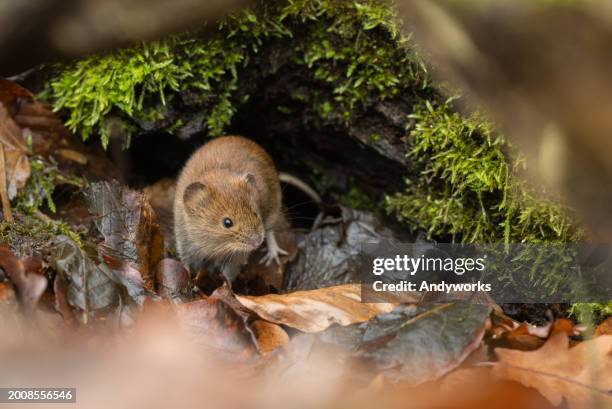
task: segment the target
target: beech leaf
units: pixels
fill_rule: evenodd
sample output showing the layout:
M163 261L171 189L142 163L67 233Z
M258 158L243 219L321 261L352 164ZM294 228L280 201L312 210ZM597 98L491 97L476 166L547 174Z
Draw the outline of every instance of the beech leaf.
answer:
M360 286L356 283L337 286L307 291L301 291L285 294L270 294L263 296L245 296L235 295L236 299L245 307L267 321L288 326L306 332L320 332L334 324L347 325L366 321L379 314L391 311L397 305L389 303L362 303L360 296Z

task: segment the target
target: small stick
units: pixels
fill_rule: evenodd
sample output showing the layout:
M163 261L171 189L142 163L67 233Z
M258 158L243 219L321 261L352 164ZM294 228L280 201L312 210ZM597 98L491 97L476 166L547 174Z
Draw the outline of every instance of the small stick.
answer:
M9 222L13 222L13 217L7 190L7 185L5 163L5 157L4 146L0 141L0 195L2 203L2 208L5 220Z
M30 74L36 71L39 67L33 67L23 72L10 77L5 78L10 81L16 82L20 82L25 80Z
M53 224L55 221L51 218L45 214L40 211L41 210L36 210L35 214L36 214L37 217L43 221L48 224Z

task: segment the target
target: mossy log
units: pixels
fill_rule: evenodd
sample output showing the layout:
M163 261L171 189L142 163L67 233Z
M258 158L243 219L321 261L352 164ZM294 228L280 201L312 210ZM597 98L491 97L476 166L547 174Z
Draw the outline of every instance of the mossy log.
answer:
M574 242L585 236L564 204L527 184L521 174L527 164L520 153L484 117L464 106L456 91L430 81L429 68L420 55L407 30L399 24L393 6L378 0L339 1L323 0L286 0L263 3L230 16L216 25L101 55L90 56L67 66L56 67L42 94L64 113L67 126L85 140L95 136L115 158L130 185L144 186L165 176L175 175L193 150L209 138L228 133L242 134L255 139L270 151L280 169L293 173L315 186L328 202L339 201L349 206L387 213L401 233L423 232L436 240L469 243ZM544 281L553 285L563 277L543 277Z
M439 239L464 242L575 241L582 233L572 222L566 208L523 183L518 172L525 164L503 137L480 114L459 114L455 93L431 82L426 66L405 30L398 24L394 8L381 1L288 0L260 5L233 15L218 24L218 30L204 36L192 32L104 55L90 57L62 69L50 80L46 94L58 108L68 112L67 125L86 139L97 134L105 147L111 140L129 147L127 164L134 184L176 173L189 153L208 138L225 133L239 133L256 139L269 149L281 169L294 172L319 188L329 198L343 200L371 208L386 209L404 222L405 230L424 231Z

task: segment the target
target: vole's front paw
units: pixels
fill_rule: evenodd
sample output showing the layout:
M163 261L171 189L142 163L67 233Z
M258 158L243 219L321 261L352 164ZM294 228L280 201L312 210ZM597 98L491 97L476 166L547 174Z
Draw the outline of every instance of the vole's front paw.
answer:
M269 245L268 248L266 255L260 260L260 263L265 263L266 266L270 265L273 260L278 264L276 265L280 265L280 255L286 255L289 253L277 246L275 248L271 248Z
M279 266L280 264L280 255L287 255L288 252L280 248L277 243L273 232L269 232L266 239L267 241L267 252L265 256L260 260L260 263L265 263L266 266L270 265L273 259Z

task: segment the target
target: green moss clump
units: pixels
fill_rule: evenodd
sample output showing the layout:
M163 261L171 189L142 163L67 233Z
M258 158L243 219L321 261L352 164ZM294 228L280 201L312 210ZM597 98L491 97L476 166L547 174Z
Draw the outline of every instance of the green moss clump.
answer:
M43 248L50 240L59 235L64 235L69 237L81 247L83 244L80 233L76 232L67 224L61 221L51 219L39 211L45 205L51 213L56 213L56 206L52 195L58 186L70 186L81 189L85 184L85 180L77 176L63 172L54 164L40 157L31 157L30 162L30 175L26 184L19 192L12 204L15 220L14 222L0 221L0 241L8 243L12 248L20 254L30 254L33 250Z
M71 113L66 125L73 131L78 132L87 140L94 132L100 136L103 146L107 146L115 123L112 119L116 116L122 118L147 117L151 119L164 119L168 99L176 97L175 93L185 89L198 89L210 92L211 118L216 113L215 119L210 124L211 134L220 132L219 128L228 123L233 112L228 101L229 93L235 89L238 65L245 59L241 49L228 48L218 39L204 41L181 37L172 37L166 40L142 44L136 47L105 55L87 58L78 62L70 68L65 70L51 82L47 94L54 102L55 110L66 109ZM128 137L136 128L131 122L127 121L131 125L123 128ZM147 106L155 106L157 110L144 111L145 101Z
M352 186L349 190L338 198L339 203L345 206L352 208L361 210L374 212L378 212L382 210L382 204L378 201L372 199L372 198L355 186Z
M18 255L31 255L33 251L43 249L48 245L51 240L60 235L69 236L80 248L84 245L80 234L73 230L65 223L58 221L44 219L27 214L28 215L18 212L14 215L15 222L0 221L0 242L7 243Z
M610 302L606 304L592 303L584 303L574 304L570 310L570 314L576 317L580 323L585 323L591 325L598 322L603 321L607 317L612 317L612 302Z
M52 213L56 213L56 207L52 195L57 186L62 185L68 185L77 188L81 188L85 185L85 181L80 177L62 172L53 164L39 157L30 158L30 176L26 184L14 200L14 206L16 210L25 214L34 214L44 203Z
M107 147L111 134L122 134L129 142L129 136L141 130L143 122L153 122L171 132L181 126L169 113L169 103L175 100L199 113L204 128L210 136L221 135L238 108L250 96L244 90L251 88L253 79L246 74L247 68L271 41L286 41L291 53L291 63L305 68L311 84L320 84L291 96L294 100L308 103L324 120L347 122L360 110L373 102L396 95L404 89L426 87L428 83L424 66L407 41L400 36L393 9L384 3L372 0L289 0L270 4L261 3L253 9L247 9L229 17L219 24L215 33L205 38L189 33L139 45L107 54L89 57L61 70L49 83L44 95L52 101L56 110L66 109L70 116L66 123L71 130L80 133L85 140L95 133L100 137L103 145ZM117 117L124 123L118 129Z
M467 117L453 111L449 103L424 100L416 106L411 117L416 122L409 135L409 156L415 165L416 176L407 179L406 191L387 197L386 206L388 211L394 213L415 231L422 230L438 240L465 243L578 243L585 238L585 233L572 218L572 212L557 202L537 195L517 175L526 164L520 155L511 160L511 147L504 137L495 131L490 123L477 114ZM568 285L566 271L575 265L575 259L550 259L547 248L542 247L543 269L531 275L531 286L552 294ZM575 308L583 318L587 310L601 317L612 312L612 302L608 304L578 304ZM514 286L512 274L498 278ZM538 258L526 250L525 260L533 260Z
M374 101L379 101L396 96L409 89L426 89L429 85L427 71L418 54L407 38L401 36L394 9L386 4L374 1L346 2L334 2L303 0L294 2L284 12L303 24L314 17L318 21L294 48L293 62L306 67L311 82L320 86L303 92L295 98L307 102L324 120L334 123L348 124L360 112Z
M415 164L417 176L407 180L407 191L387 197L387 209L415 228L427 231L430 236L465 243L575 242L584 234L573 226L568 209L547 199L535 197L533 193L515 174L524 164L522 158L511 160L508 152L510 148L504 137L493 130L492 125L477 114L465 117L452 110L449 103L423 101L416 106L411 116L416 122L409 136L410 150L408 154Z

